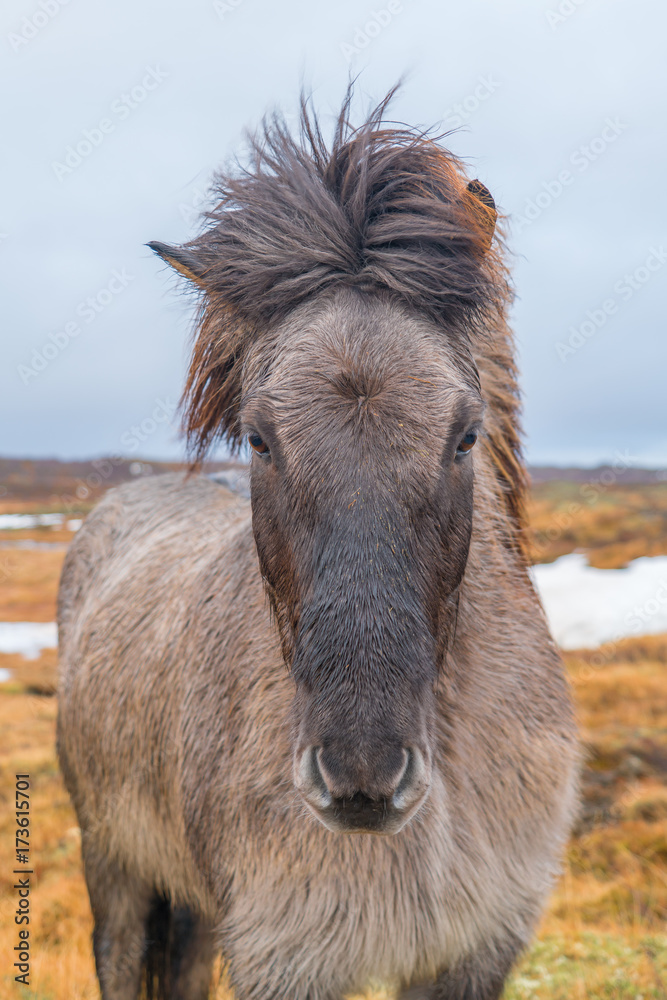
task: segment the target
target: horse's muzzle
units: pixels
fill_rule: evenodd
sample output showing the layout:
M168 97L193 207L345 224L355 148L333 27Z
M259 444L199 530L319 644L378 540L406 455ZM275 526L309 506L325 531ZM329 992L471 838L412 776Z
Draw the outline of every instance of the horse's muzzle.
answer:
M309 746L294 757L294 783L309 808L324 825L333 832L354 833L395 834L409 821L424 801L429 791L431 775L431 762L418 748L404 748L402 767L389 781L384 780L381 792L374 782L368 782L366 787L351 789L349 781L344 784L329 772L323 760L321 747Z

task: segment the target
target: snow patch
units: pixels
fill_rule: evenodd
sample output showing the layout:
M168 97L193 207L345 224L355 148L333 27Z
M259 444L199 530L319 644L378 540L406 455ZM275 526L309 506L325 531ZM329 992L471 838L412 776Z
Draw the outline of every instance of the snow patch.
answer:
M11 530L30 529L45 526L57 527L62 525L65 516L61 513L29 514L24 513L13 513L9 514L0 514L0 530Z
M604 643L627 637L667 632L667 556L643 557L634 560L624 569L598 569L590 566L584 553L573 553L561 557L553 563L533 566L531 573L545 610L554 639L563 649L594 648Z
M55 648L57 644L57 626L55 622L42 623L26 622L0 622L0 653L20 653L29 659L37 658L43 648Z
M0 530L18 530L33 529L39 527L48 527L57 528L62 526L66 518L66 514L53 512L55 513L34 514L20 513L0 514ZM67 529L74 532L81 527L83 520L78 518L73 518L66 521Z

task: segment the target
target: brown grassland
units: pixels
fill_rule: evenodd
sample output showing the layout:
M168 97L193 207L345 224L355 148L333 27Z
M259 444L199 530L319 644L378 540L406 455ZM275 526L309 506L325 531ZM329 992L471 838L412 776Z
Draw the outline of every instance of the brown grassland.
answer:
M565 658L578 707L586 756L581 816L569 845L562 873L533 944L516 969L504 997L511 1000L667 1000L667 635L630 639L593 651L568 652ZM81 863L77 823L59 774L54 752L56 652L47 650L36 660L0 653L0 667L11 670L11 679L0 685L0 794L4 806L0 823L0 1000L82 1000L98 996L90 945L91 921ZM594 565L613 568L641 555L667 554L667 483L614 485L588 494L577 483L551 482L535 486L530 508L535 561L548 561L575 549L585 549ZM72 534L63 528L0 532L0 621L52 621L64 546L41 548L5 547L16 540L64 543ZM19 771L31 774L32 862L35 870L31 899L31 986L20 986L13 981L16 894L12 891L14 860L14 781ZM20 504L4 499L2 510L58 510L57 506L22 499ZM223 970L218 970L217 998L228 997Z
M640 484L616 482L609 486L594 476L588 483L554 481L537 483L533 488L529 508L533 562L548 562L574 550L586 550L591 565L600 568L620 568L633 559L643 556L667 555L667 481Z

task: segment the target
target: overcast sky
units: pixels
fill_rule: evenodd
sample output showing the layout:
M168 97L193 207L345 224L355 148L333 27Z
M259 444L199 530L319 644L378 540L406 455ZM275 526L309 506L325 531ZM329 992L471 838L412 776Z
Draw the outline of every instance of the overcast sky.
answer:
M275 105L293 113L302 80L313 90L316 108L326 117L338 107L350 72L361 71L359 95L379 98L403 72L408 76L392 116L415 125L462 126L448 141L510 216L517 302L513 312L520 353L528 459L536 463L589 464L622 458L638 464L667 465L667 338L664 319L667 270L666 6L644 0L376 0L279 0L4 0L2 16L2 206L0 214L2 376L0 455L71 458L123 453L156 458L183 455L172 414L184 376L191 311L167 270L144 245L150 239L179 242L195 233L197 212L213 169L241 149L243 130Z

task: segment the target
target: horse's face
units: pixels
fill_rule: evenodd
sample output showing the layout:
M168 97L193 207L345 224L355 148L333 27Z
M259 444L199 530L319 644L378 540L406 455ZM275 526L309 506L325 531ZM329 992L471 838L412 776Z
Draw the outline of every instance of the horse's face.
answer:
M387 299L349 290L299 308L277 332L268 355L266 346L247 364L241 411L242 425L253 450L251 481L253 527L261 569L280 629L284 653L295 682L293 765L294 783L313 813L332 831L396 833L424 802L430 786L434 738L434 685L456 609L456 591L465 569L471 532L473 503L473 442L482 425L483 407L472 361L449 348L440 333Z

